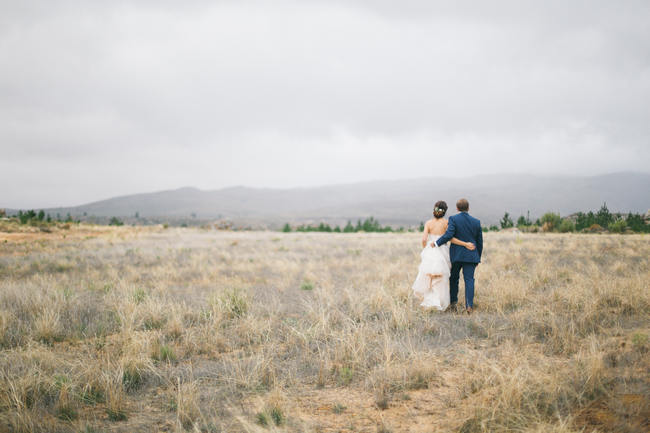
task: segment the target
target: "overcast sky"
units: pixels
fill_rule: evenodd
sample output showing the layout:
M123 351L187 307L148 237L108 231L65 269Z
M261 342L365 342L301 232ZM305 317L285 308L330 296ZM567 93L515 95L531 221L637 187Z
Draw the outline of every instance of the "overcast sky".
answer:
M386 0L214 1L10 1L0 1L0 206L19 208L75 205L119 195L189 186L212 189L235 185L274 187L308 186L369 180L511 172L588 175L630 170L647 172L650 159L650 1L397 1Z

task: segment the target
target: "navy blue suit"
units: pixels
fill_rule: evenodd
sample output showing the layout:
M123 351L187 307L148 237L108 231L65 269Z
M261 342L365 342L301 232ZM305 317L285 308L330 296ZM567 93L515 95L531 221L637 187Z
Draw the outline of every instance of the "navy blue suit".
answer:
M477 265L480 262L483 248L482 231L479 220L471 216L466 212L461 212L458 214L450 217L447 231L435 242L438 246L442 245L449 241L454 237L465 242L471 242L475 244L476 250L469 250L462 246L451 244L450 249L450 259L452 263L450 278L450 300L452 304L458 302L458 288L460 272L462 268L465 285L465 301L466 307L473 307L474 289L474 272Z

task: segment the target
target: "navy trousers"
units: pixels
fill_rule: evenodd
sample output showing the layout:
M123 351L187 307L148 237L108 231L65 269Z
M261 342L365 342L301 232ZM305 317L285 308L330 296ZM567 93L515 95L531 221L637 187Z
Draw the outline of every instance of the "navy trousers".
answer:
M450 301L452 304L458 301L459 282L460 272L462 269L465 286L465 306L473 308L474 290L474 274L477 264L475 263L461 262L453 262L452 265L450 275Z

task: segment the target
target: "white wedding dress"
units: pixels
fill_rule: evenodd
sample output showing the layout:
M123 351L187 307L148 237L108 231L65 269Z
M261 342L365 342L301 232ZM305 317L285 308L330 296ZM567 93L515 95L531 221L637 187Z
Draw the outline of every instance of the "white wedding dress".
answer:
M431 308L435 308L442 311L448 307L450 302L449 279L451 266L448 243L440 247L432 247L429 245L441 236L429 234L426 247L421 251L421 262L418 269L418 274L412 287L415 295L422 300L421 306ZM442 278L434 278L432 282L427 274L442 275Z

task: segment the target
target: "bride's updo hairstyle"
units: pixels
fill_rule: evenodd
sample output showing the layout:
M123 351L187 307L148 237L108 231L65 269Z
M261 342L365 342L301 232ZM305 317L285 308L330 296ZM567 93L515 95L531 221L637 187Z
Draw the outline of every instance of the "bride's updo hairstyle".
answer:
M439 219L445 216L448 207L445 201L439 201L435 203L434 208L433 214L436 219Z

